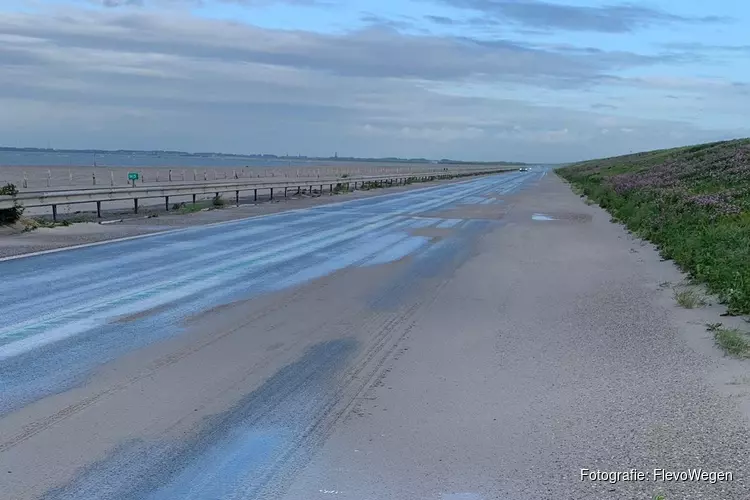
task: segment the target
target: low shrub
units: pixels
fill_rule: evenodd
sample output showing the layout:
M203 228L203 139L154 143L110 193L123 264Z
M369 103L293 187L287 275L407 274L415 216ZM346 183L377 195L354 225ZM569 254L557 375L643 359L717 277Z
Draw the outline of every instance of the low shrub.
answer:
M15 202L13 208L0 209L0 225L7 225L16 223L22 216L24 209L21 205ZM15 197L19 193L17 188L14 184L8 183L0 188L0 195L7 196L11 196Z

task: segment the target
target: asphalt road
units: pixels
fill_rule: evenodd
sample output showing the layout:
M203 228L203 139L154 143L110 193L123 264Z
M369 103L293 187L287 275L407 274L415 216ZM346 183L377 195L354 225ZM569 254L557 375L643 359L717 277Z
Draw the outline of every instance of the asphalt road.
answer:
M441 500L538 499L636 499L664 493L667 499L749 499L747 419L735 401L718 391L709 379L721 362L714 351L693 348L680 333L660 283L680 277L651 250L638 246L599 209L587 206L554 176L538 169L356 200L1 262L0 339L0 496L4 499L437 499ZM660 467L672 472L693 468L732 473L734 481L580 481L580 469L651 471Z

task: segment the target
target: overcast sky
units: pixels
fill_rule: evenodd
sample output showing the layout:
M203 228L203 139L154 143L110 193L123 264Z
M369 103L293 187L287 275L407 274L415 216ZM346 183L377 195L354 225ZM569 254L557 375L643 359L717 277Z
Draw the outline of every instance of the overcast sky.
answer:
M750 4L737 0L651 0L645 3L572 0L2 0L0 16L0 145L67 148L142 149L351 156L384 156L560 162L750 135Z

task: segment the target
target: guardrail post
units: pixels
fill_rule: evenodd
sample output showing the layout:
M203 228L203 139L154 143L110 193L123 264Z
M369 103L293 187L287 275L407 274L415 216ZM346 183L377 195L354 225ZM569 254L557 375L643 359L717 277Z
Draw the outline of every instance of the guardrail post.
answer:
M270 200L273 200L274 189L272 186L270 189Z
M134 198L134 213L137 214L138 212L138 198Z
M257 189L258 188L254 189L254 201L257 202Z
M288 188L289 187L285 187L284 190L284 197L287 198Z
M57 220L57 205L54 205L53 203L52 208L53 218L53 222L56 222Z
M165 196L165 203L166 211L169 211L169 196Z
M114 186L114 172L110 172L111 176L111 186Z
M97 211L97 218L101 218L101 201L97 201L96 203Z
M297 193L297 195L300 195L301 193L301 186L298 186Z
M96 185L96 177L95 173L96 172L92 173L92 185Z
M332 194L333 188L333 184L330 184L329 187L329 194Z
M168 181L171 182L172 182L172 169L169 169L168 174Z
M192 197L192 202L194 206L196 203L196 199L197 195L195 194L193 194Z
M236 206L239 206L239 191L238 189L235 193L236 202Z
M320 187L320 191L319 191L322 196L323 189L323 185L321 183Z

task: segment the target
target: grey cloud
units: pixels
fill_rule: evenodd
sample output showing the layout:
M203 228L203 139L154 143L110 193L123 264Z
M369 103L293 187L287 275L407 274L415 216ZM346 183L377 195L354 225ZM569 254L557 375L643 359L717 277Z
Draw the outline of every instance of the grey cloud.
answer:
M495 87L536 85L550 88L620 82L607 71L622 64L650 64L650 59L638 60L595 51L577 53L531 47L510 40L480 41L466 39L403 35L392 29L369 29L335 36L296 31L274 31L228 22L202 20L186 16L117 11L98 12L69 10L64 17L1 13L0 78L0 134L6 144L33 144L44 136L60 147L116 147L218 150L232 152L285 152L292 149L305 154L343 154L385 156L461 157L471 159L516 158L532 161L560 161L613 154L621 149L666 146L660 130L673 130L684 141L703 139L708 132L684 122L606 117L594 112L508 99L454 95L465 84L480 83ZM627 137L599 137L601 127L634 129Z
M94 2L106 7L111 7L134 6L144 6L144 0L101 0Z
M646 26L673 23L724 22L729 20L718 16L689 17L673 14L660 10L632 3L621 3L595 7L551 3L540 0L442 0L455 7L480 11L488 16L513 22L527 27L552 30L587 31L614 33L627 33Z
M219 0L228 3L232 3L251 6L264 6L276 4L287 4L303 6L326 7L332 7L340 4L339 0Z
M661 45L665 48L693 52L716 52L739 53L750 53L750 45L725 45L707 44L696 42L674 42Z
M359 19L363 22L370 25L383 28L387 28L395 30L401 30L418 29L416 24L410 19L394 19L385 17L370 13L366 13Z
M618 106L602 103L596 103L591 105L592 110L593 109L600 110L614 110L619 109Z
M461 24L460 21L447 17L443 16L427 15L425 19L436 24L448 26L456 25L457 24Z
M46 40L51 45L43 51L38 47L29 48L30 57L48 57L51 65L56 58L73 56L55 52L51 47L145 54L162 54L224 62L253 63L296 68L306 68L344 76L394 78L410 78L441 81L474 77L533 83L552 87L590 84L605 76L609 70L667 62L666 56L643 56L621 52L568 53L525 45L509 40L481 41L465 38L406 35L391 28L375 27L342 35L328 35L297 31L275 31L223 21L204 21L185 16L169 19L137 13L84 13L74 18L49 16L42 19L10 14L0 16L0 31L17 36Z
M584 55L596 58L611 65L611 67L627 67L657 63L675 64L692 63L704 61L706 59L699 54L689 50L664 52L657 54L647 56L631 52L623 51L605 51L601 49L593 47L578 47L567 45L547 45L543 48L566 54L571 54Z
M132 6L140 7L151 6L177 6L181 5L194 6L203 5L204 0L88 0L92 3L106 7L114 8ZM218 0L222 2L243 5L253 7L259 7L282 3L286 4L322 7L330 7L336 5L336 0Z
M745 96L750 96L750 85L749 83L739 82L734 82L732 85L733 89L740 95Z

